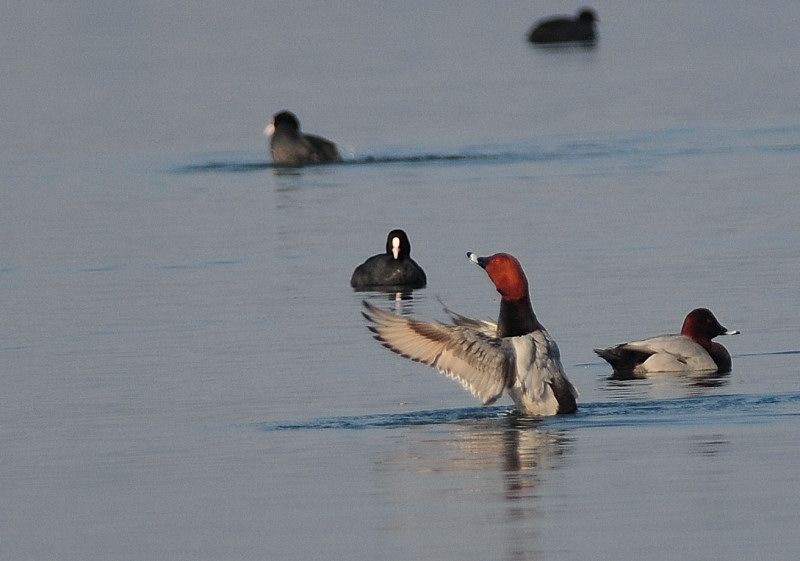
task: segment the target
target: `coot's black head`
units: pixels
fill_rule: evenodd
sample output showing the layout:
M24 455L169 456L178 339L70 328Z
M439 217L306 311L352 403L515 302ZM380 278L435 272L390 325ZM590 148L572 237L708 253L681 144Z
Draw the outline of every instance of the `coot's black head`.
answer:
M282 111L273 116L273 125L275 129L291 130L296 132L299 131L300 127L299 121L295 115L288 111Z
M595 11L590 8L584 8L579 11L578 17L578 21L588 24L598 21L598 19Z
M404 259L410 256L410 242L405 232L400 229L394 229L387 235L386 249L386 253L390 255L395 259Z

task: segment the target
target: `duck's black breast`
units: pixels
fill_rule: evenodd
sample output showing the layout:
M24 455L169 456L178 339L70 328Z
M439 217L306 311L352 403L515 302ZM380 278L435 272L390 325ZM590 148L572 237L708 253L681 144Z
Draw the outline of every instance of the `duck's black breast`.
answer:
M717 371L721 373L726 373L730 371L732 366L732 360L728 351L723 345L712 341L710 345L705 348L716 365L718 369Z

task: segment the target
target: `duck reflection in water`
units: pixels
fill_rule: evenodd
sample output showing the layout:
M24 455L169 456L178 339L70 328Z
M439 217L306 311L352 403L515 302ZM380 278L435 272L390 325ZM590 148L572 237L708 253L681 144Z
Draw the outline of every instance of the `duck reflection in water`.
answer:
M402 497L412 495L420 486L430 488L427 483L420 483L419 477L435 477L447 480L434 482L431 486L470 500L487 504L500 502L502 506L497 524L507 534L502 540L506 548L503 558L510 559L531 559L537 557L536 525L537 511L536 495L539 484L549 471L562 467L572 448L572 439L565 431L541 429L541 420L505 413L498 417L454 422L433 427L424 436L417 433L404 435L389 457L382 458L378 464L381 471L386 472L388 485L404 487L406 481L411 488L397 488L393 494ZM418 476L410 479L402 475L414 472Z
M662 399L692 397L700 397L708 394L711 390L725 386L730 383L730 372L695 372L673 373L661 376L647 376L616 372L610 376L602 380L602 391L615 398L636 399Z

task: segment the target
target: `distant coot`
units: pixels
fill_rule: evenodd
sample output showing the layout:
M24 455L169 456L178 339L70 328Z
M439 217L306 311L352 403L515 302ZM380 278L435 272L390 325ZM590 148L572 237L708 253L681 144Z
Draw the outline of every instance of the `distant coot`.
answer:
M546 44L572 42L594 43L596 39L595 23L598 19L593 9L585 8L580 10L576 18L571 18L567 16L560 16L543 20L534 26L528 33L528 41L537 44Z
M426 275L422 269L410 256L411 245L404 230L395 229L388 234L385 253L372 256L356 268L351 277L351 287L359 289L366 289L374 287L392 287L421 288L425 286L427 282Z
M276 114L264 131L270 142L271 157L274 165L283 166L300 166L310 164L337 162L342 160L336 146L333 142L318 136L301 133L299 121L295 115L287 110Z

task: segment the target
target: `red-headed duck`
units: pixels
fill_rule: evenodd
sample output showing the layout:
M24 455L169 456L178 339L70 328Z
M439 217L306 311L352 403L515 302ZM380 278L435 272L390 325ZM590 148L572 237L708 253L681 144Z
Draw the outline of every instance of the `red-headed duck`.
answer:
M739 331L731 331L722 326L711 312L705 308L698 308L691 311L685 318L680 334L665 335L621 344L605 349L594 349L597 354L611 364L615 372L623 374L645 375L651 373L702 371L730 372L731 367L731 358L727 350L721 344L711 341L715 336L739 334Z
M407 318L385 311L364 302L366 319L373 323L369 328L385 347L407 358L434 367L441 373L459 382L485 405L492 404L506 391L522 415L545 416L575 412L577 392L564 373L557 345L537 319L531 304L527 279L518 260L509 254L499 253L486 258L467 253L468 257L485 270L501 296L500 312L497 324L467 318L450 312L454 324L430 323Z
M270 148L273 165L280 166L300 166L310 164L337 162L342 160L336 146L333 142L318 136L301 133L299 121L295 115L288 111L282 111L273 116L272 120L265 129L264 133L270 141Z
M593 43L596 39L595 21L598 21L596 14L592 9L584 8L578 12L576 19L566 16L558 16L540 21L528 32L528 41L537 44L548 44L570 42Z
M420 266L410 257L411 245L406 233L400 229L396 229L389 232L387 237L385 253L372 256L355 269L351 277L351 286L357 289L382 288L388 287L395 288L409 288L414 289L424 287L427 282L426 275Z

